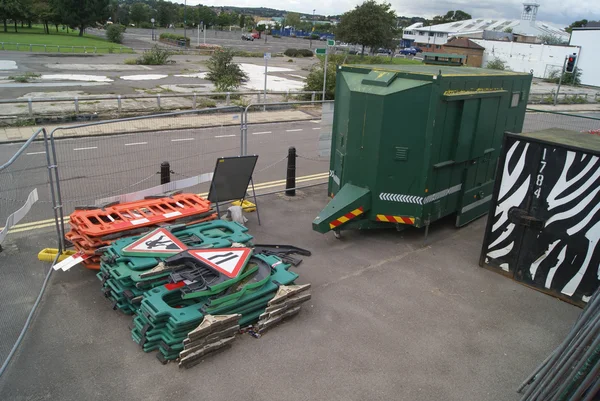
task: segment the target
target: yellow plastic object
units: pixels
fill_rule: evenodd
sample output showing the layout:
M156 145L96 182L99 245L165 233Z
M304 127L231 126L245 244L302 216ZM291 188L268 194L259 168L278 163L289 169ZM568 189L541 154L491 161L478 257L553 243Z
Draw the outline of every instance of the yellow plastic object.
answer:
M52 248L45 248L38 253L38 258L40 261L47 262L53 262L58 252L58 249ZM58 260L59 262L76 253L76 251L71 250L69 251L64 251L61 255Z
M247 200L242 200L244 201L234 201L230 203L234 206L241 206L244 211L248 212L252 212L256 211L256 205L253 203Z

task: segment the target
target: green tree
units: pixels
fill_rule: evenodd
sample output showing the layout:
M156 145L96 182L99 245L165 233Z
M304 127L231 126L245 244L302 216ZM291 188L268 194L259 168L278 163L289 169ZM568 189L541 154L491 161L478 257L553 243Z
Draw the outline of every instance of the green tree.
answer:
M321 59L319 64L312 67L306 80L304 91L309 91L322 92L323 87L324 69L324 59ZM337 64L333 56L328 62L326 87L325 94L325 99L330 100L334 99L335 95L336 76Z
M396 34L396 14L391 8L391 4L387 3L378 4L375 0L367 0L353 10L342 15L340 24L338 25L336 37L340 40L349 43L361 45L363 55L365 47L369 47L373 49L380 47L390 48L393 44L394 38Z
M129 14L130 10L130 9L129 5L125 4L120 4L117 13L116 21L121 24L128 26L130 22Z
M53 3L60 14L60 21L70 26L75 26L79 28L79 36L83 36L86 27L91 26L97 22L103 20L105 20L108 15L107 9L108 7L108 0L56 0Z
M220 27L221 31L225 26L230 26L231 24L231 18L229 13L221 12L217 17L216 21L216 25Z
M472 19L471 15L461 10L457 10L455 11L451 10L444 15L440 15L436 16L430 21L430 25L444 24L444 23L460 21L465 20Z
M552 35L553 34L550 34L546 35L539 35L538 38L541 42L542 44L549 45L567 45L568 41L565 40L558 36Z
M58 20L59 16L52 5L49 0L35 0L32 4L32 11L38 20L42 22L46 34L50 34L49 27L49 23Z
M215 24L216 18L217 17L215 12L210 8L206 6L199 6L198 9L198 17L199 21L203 22L205 26L212 26Z
M149 21L149 8L146 4L142 3L134 3L130 8L130 20L138 26L143 22Z
M19 0L0 0L0 18L2 18L4 27L4 32L8 32L7 24L7 20L10 19L14 21L14 29L17 33L17 19L21 18L22 12L21 5Z
M244 14L240 14L239 21L239 25L241 29L242 27L242 30L245 26L245 22L246 16Z
M259 34L259 38L263 37L262 36L262 33L266 30L266 26L263 24L259 24L261 25L257 25L255 29Z
M292 12L286 13L284 25L289 26L295 28L300 25L301 21L300 16L298 13Z
M583 20L579 20L572 23L567 27L566 26L565 31L571 33L573 28L580 27L586 27L588 24L588 20L586 19L581 19Z
M109 0L108 9L108 13L113 23L116 23L118 19L119 4L119 0Z
M174 8L176 6L172 3L164 1L160 1L157 6L157 22L159 26L167 27L173 22Z
M247 79L247 75L242 71L238 64L234 63L233 60L234 52L230 49L222 49L214 52L206 64L209 71L207 75L207 79L213 82L218 92L227 92L239 87L243 80Z

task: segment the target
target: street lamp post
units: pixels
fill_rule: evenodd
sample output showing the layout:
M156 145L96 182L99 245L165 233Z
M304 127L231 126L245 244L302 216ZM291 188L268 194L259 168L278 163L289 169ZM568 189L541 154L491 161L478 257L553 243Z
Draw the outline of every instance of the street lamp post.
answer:
M155 27L154 22L155 24L155 19L153 18L151 18L152 28L152 41L155 41L155 30L154 32Z
M187 0L185 0L184 3L184 36L185 44L187 44L187 40L186 21L186 10Z
M312 22L312 29L310 33L309 40L309 48L312 48L312 36L314 29L314 23L315 9L313 9Z

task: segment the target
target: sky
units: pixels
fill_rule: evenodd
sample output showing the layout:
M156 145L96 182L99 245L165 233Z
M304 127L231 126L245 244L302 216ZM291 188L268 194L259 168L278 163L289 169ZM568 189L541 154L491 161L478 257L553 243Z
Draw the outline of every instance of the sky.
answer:
M426 1L404 0L386 0L391 2L392 6L399 16L419 16L430 18L435 15L444 14L449 10L459 9L471 14L475 18L502 18L519 19L522 6L522 0L442 0ZM310 14L314 8L319 15L333 15L342 14L363 1L361 0L291 0L275 3L265 0L187 0L187 4L191 5L202 4L212 6L223 6L267 7ZM550 22L560 27L568 26L571 22L582 19L595 20L600 20L600 0L537 0L540 5L537 19L546 22ZM170 0L182 4L182 0Z

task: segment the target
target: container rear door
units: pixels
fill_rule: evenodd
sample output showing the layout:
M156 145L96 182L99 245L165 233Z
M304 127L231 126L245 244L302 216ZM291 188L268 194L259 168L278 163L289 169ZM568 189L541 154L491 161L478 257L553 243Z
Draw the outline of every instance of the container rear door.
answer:
M599 286L600 248L598 244L600 237L600 157L540 143L521 141L511 137L508 143L506 161L504 165L492 228L487 237L487 254L485 258L486 265L502 269L517 280L570 302L582 304Z
M495 168L501 142L503 121L506 117L506 109L502 106L508 93L504 91L499 91L493 94L483 92L481 97L474 97L464 100L462 117L458 137L456 151L454 159L456 163L463 163L464 171L456 225L461 226L470 222L488 212L493 190Z

